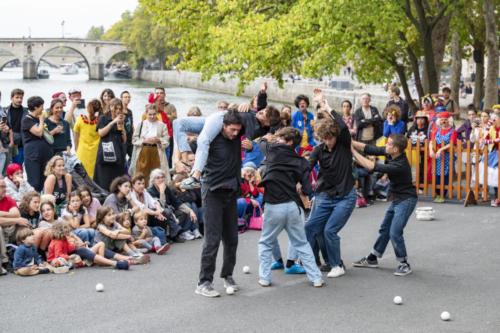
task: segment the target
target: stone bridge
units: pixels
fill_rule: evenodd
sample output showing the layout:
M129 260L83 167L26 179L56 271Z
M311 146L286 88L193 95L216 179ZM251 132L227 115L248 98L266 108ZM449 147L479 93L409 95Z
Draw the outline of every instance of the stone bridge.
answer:
M74 50L82 56L88 67L89 71L89 79L94 80L104 80L104 66L116 55L123 52L127 52L127 48L121 42L105 41L101 41L73 38L0 38L0 71L8 63L17 59L23 63L23 79L33 79L37 78L37 72L40 61L49 51L62 47L68 48Z

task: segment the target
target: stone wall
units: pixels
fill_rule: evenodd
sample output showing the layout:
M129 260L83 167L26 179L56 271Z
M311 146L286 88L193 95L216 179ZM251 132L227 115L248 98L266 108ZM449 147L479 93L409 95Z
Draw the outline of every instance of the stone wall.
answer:
M278 84L275 80L262 78L254 81L247 86L242 95L250 97L255 96L263 82L268 82L268 95L271 100L292 105L296 96L300 94L305 94L311 98L313 95L313 89L318 87L323 89L325 95L331 107L340 112L340 105L343 100L348 99L355 105L355 107L359 105L359 97L365 91L361 90L336 90L327 87L325 82L310 82L303 80L293 82L285 82L283 88L279 88ZM145 70L143 71L134 71L134 78L141 80L159 83L168 86L176 86L204 90L233 95L237 93L238 79L227 79L224 81L214 78L208 81L201 81L201 74L192 72L166 71L153 71ZM372 104L382 111L387 103L388 97L387 93L374 94L370 91L372 98Z

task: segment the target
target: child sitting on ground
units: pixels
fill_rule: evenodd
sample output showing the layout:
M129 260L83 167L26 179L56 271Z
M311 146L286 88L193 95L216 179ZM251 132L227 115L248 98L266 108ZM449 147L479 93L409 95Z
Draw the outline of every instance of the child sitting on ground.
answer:
M42 264L42 260L37 251L37 249L34 245L34 231L28 228L21 228L16 235L16 240L19 245L15 251L13 265L16 274L22 276L31 276L33 275L49 273L49 269Z
M127 270L129 267L129 258L105 249L105 246L103 242L99 242L90 248L80 239L71 233L71 228L68 222L64 221L56 221L53 226L53 230L54 238L49 247L49 253L48 257L56 266L62 262L67 261L74 261L79 262L76 258L80 258L84 260L86 265L90 266L94 263L103 266L109 266L121 270ZM82 264L78 264L77 267L84 267L83 261Z
M143 264L149 262L151 258L147 255L144 255L138 251L134 250L127 242L133 240L128 230L116 222L116 215L111 207L103 206L98 209L96 217L97 229L95 240L97 242L104 242L106 249L113 251L125 252L129 256L136 258L137 263Z
M167 243L162 246L159 238L153 235L152 231L147 225L147 214L141 211L134 214L135 225L132 230L132 234L135 240L134 243L135 246L145 248L150 251L154 251L159 255L163 255L169 250L171 245Z
M68 203L66 208L63 209L61 213L62 218L68 221L70 225L73 229L73 233L77 236L83 241L88 243L89 245L93 245L95 234L95 230L91 226L91 221L86 207L83 206L81 197L78 192L74 191L69 194L67 199Z

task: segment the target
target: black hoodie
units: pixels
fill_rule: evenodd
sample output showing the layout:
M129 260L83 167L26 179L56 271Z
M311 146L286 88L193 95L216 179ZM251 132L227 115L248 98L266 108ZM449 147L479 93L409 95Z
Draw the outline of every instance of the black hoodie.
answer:
M297 183L301 183L303 192L307 195L312 194L312 189L309 177L310 173L309 164L304 158L296 154L292 147L285 144L269 144L264 138L259 145L266 158L263 164L262 180L261 185L265 188L264 195L264 203L277 204L293 201L297 203L300 207L304 208L301 200L296 190Z

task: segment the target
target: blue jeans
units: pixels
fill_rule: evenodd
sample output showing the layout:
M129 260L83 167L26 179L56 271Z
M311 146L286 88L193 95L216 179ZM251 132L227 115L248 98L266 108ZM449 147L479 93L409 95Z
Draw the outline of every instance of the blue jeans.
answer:
M18 147L18 154L12 157L12 163L19 163L17 164L23 165L24 161L24 147Z
M205 123L205 117L185 117L173 120L173 130L174 140L180 152L191 152L187 137L187 133L194 133L199 134L202 130Z
M345 197L331 197L326 192L322 192L316 195L310 217L305 227L307 238L311 246L315 246L318 236L323 233L329 263L331 267L339 266L341 263L340 238L337 233L345 226L355 206L357 196L354 187Z
M162 245L162 244L159 238L155 236L150 240L148 241L149 240L141 239L137 241L139 242L141 247L144 248L148 249L150 251L152 250L157 251Z
M262 280L271 282L271 269L273 248L281 231L285 229L288 235L290 243L297 253L305 269L308 279L312 282L316 282L322 279L321 273L316 264L312 250L307 240L304 230L304 211L294 202L289 202L280 204L266 204L263 227L258 247L260 264L259 269L259 275Z
M237 203L238 218L242 218L247 214L252 214L254 208L252 204L247 202L245 198L238 198ZM260 195L256 198L251 198L257 201L262 208L263 200L263 194L258 194ZM259 211L256 212L260 215Z
M88 242L90 245L94 245L95 229L87 228L80 228L73 230L74 231L72 232L84 242Z
M151 229L153 236L158 238L160 241L161 245L167 243L166 231L164 228L157 226L153 227L151 227Z
M393 202L387 210L383 221L379 230L379 236L375 243L372 253L378 257L382 257L389 241L390 240L393 246L397 261L405 261L407 258L407 254L403 235L403 231L409 219L415 208L417 202L417 198L409 198L400 202L396 203Z

